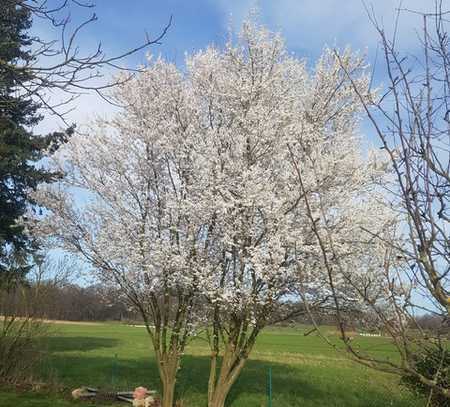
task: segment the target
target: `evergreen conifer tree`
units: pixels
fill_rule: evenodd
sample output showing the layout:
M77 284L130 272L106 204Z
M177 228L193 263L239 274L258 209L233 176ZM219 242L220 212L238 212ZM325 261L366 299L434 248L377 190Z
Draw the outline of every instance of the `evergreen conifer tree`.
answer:
M39 163L46 149L50 146L54 148L70 134L71 129L66 133L55 133L43 136L34 135L31 130L43 117L38 113L39 103L26 93L22 85L33 81L33 71L29 68L34 58L32 53L33 39L29 33L32 22L32 13L28 8L24 7L16 0L2 0L0 11L0 287L13 285L22 280L28 270L28 257L34 248L33 240L26 232L22 226L15 223L34 203L30 198L29 192L35 189L41 182L51 182L58 175L49 171Z

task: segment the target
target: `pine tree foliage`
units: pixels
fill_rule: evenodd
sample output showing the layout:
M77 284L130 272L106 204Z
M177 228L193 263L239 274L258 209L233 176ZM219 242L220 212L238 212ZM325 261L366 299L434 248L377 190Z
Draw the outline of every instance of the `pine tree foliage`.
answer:
M30 197L29 192L35 189L40 183L53 181L57 174L46 169L39 162L48 147L64 140L68 133L57 133L41 136L34 135L31 130L42 118L38 111L40 107L38 102L18 88L18 84L33 83L33 72L28 68L34 57L32 52L33 38L28 34L33 21L30 10L21 6L14 0L4 0L0 9L0 269L2 282L10 284L22 278L27 272L27 255L34 249L32 240L17 221L34 202Z

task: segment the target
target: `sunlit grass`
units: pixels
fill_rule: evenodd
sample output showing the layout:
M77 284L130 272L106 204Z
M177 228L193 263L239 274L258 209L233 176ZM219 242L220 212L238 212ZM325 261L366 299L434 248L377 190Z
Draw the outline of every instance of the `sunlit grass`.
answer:
M285 407L294 406L336 406L349 407L420 406L424 404L400 385L397 377L370 370L348 360L344 352L336 351L314 334L303 336L309 327L292 328L271 328L262 333L247 365L229 396L228 405L234 407L260 407L266 405L267 369L272 368L273 384L273 406ZM159 390L159 379L148 336L143 328L126 326L118 324L101 324L97 325L55 325L53 335L41 345L50 352L50 357L40 367L41 376L66 386L69 395L69 389L82 385L88 385L105 389L128 390L140 385ZM198 338L189 345L179 373L177 384L178 397L184 400L187 407L201 407L206 405L206 391L209 361L207 343ZM0 393L0 406L67 406L64 400L26 394L20 395ZM361 337L354 340L363 348L384 357L396 358L395 351L386 338Z

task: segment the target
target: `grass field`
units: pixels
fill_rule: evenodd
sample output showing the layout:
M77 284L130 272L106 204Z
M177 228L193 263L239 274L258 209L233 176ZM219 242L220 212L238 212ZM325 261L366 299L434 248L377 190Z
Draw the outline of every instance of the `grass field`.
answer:
M346 360L344 355L335 351L314 335L304 336L305 328L298 328L272 328L265 331L261 336L247 366L229 396L228 405L234 407L260 407L266 405L267 372L271 367L273 379L273 407L279 407L338 407L390 407L424 406L424 402L400 386L397 377L373 371ZM158 375L148 338L143 328L112 324L84 325L53 325L54 334L42 346L50 351L50 356L40 367L40 374L44 379L59 383L69 388L86 385L107 389L128 390L139 385L159 389ZM203 341L197 340L188 347L177 383L178 397L184 400L186 407L202 407L206 405L206 389L208 374L208 348ZM28 393L19 393L3 390L0 394L0 406L41 407L47 406L66 407L76 405L63 396ZM392 358L396 357L394 350L384 338L365 337L358 339L360 346L377 354ZM82 403L86 407L90 404Z

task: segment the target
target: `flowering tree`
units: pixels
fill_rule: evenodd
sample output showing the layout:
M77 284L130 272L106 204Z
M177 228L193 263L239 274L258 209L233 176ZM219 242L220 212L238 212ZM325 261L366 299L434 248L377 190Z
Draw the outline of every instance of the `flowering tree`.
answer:
M328 213L335 216L337 235L344 241L364 219L362 215L352 219L351 211L374 199L371 185L379 172L374 166L364 166L355 135L357 128L356 94L341 73L337 59L327 50L311 75L303 62L287 53L282 39L251 22L246 22L236 44L231 41L223 49L209 48L187 59L185 72L159 59L134 79L121 85L114 96L125 109L111 120L99 120L89 136L76 135L52 157L53 164L66 175L58 185L41 189L37 197L50 211L38 227L41 234L54 237L63 248L82 254L99 272L104 281L118 285L125 296L141 313L154 347L163 386L163 405L167 407L173 404L176 373L187 342L197 324L205 323L211 347L211 365L208 389L209 407L222 407L231 387L239 375L261 330L270 322L274 310L293 287L299 287L299 268L308 269L309 283L318 287L323 276L311 260L320 254L320 246L309 226L309 207L303 196L318 190L330 191ZM368 253L374 248L369 244L347 253L349 265L363 258L370 264ZM349 71L360 70L362 62L347 51L342 54ZM359 78L361 89L368 86L364 75ZM338 193L346 187L349 191L343 198ZM299 173L304 187L299 193ZM344 292L345 281L339 281L340 290ZM374 214L367 222L379 220Z
M203 211L195 204L202 187L198 166L202 164L191 157L192 147L197 143L195 129L189 122L196 121L197 112L192 108L190 89L174 66L158 61L135 80L120 88L115 96L128 106L123 112L110 121L100 121L89 135L76 135L53 159L53 164L67 175L56 188L49 187L40 191L37 198L50 209L49 215L37 225L43 234L54 237L64 249L81 254L99 271L99 276L105 283L117 285L130 302L141 314L153 344L163 387L163 406L172 406L176 374L180 358L193 327L193 308L199 295L198 272L201 268L202 246Z
M204 114L203 138L208 145L204 167L210 182L205 192L212 216L209 232L215 235L214 268L208 276L208 289L204 292L210 308L208 337L212 351L208 392L208 406L220 407L224 405L227 394L240 373L260 331L268 324L274 307L286 292L291 276L292 265L289 259L290 248L289 235L289 209L292 204L284 166L286 155L286 136L307 77L303 63L287 55L282 39L247 21L243 27L237 45L229 42L223 51L211 48L194 56L189 62L193 86Z

